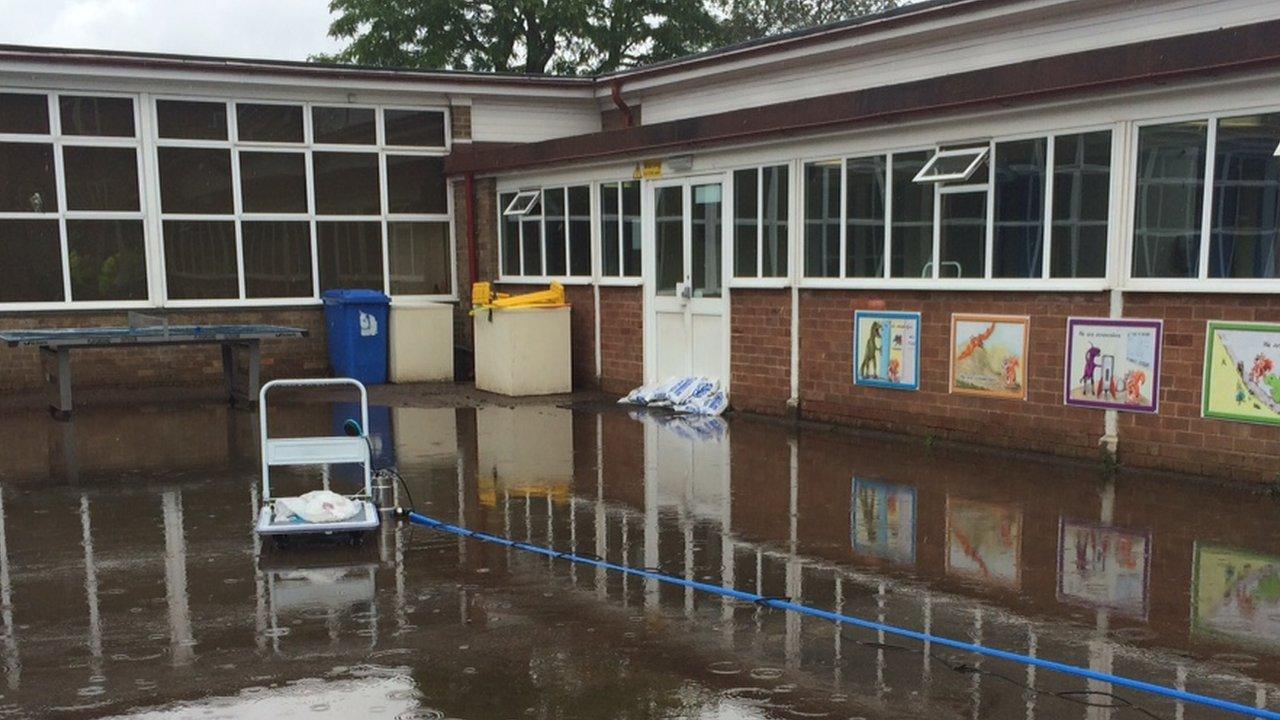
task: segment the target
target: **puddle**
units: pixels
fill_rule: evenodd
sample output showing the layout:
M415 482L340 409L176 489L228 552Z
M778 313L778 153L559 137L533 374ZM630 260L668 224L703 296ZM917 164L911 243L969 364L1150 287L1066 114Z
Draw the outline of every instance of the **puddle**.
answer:
M73 423L54 424L38 413L0 414L0 433L22 439L0 472L0 688L6 713L76 717L666 718L927 717L1037 718L1138 717L1134 709L1089 707L1111 691L1157 718L1209 718L1208 711L1086 681L680 588L388 521L367 546L273 549L251 533L259 491L256 415L200 404L131 408L84 408ZM1272 708L1280 704L1280 504L1246 492L1134 475L1110 483L1088 468L733 419L705 427L596 405L576 409L522 405L457 409L380 408L370 416L377 461L398 466L406 482L381 489L383 505L412 503L428 515L516 540L769 596L902 627ZM282 405L271 432L304 435L336 431L352 408L338 405ZM324 476L336 490L359 479L344 467ZM285 485L305 489L318 476L300 471L281 478Z

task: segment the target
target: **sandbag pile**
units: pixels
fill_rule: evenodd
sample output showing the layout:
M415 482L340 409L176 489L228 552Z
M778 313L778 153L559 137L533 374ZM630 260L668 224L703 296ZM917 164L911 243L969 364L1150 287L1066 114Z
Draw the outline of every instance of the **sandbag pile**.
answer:
M668 408L678 413L709 416L719 416L727 407L727 397L716 380L700 376L673 377L661 382L638 387L619 400L619 404L624 404L657 408Z

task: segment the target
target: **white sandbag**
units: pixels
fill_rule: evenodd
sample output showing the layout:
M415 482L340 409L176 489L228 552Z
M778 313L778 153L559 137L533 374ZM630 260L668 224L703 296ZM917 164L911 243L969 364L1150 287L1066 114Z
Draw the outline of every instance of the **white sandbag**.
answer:
M275 522L288 522L296 518L306 522L317 523L339 522L351 519L361 511L360 501L356 501L328 490L315 490L296 497L277 498L275 502Z

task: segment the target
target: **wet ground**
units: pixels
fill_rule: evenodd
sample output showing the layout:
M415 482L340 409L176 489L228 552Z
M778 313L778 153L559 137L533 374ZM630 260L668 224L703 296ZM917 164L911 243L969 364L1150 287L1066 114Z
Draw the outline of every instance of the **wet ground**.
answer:
M53 423L37 409L0 412L6 458L0 483L0 717L750 718L1209 718L1223 715L1128 690L710 596L388 521L367 546L276 549L259 545L251 531L259 493L257 416L211 402L83 405L73 423ZM468 407L379 407L371 420L379 463L398 466L406 484L381 489L387 504L413 502L420 512L491 532L949 637L1274 709L1280 707L1280 501L1235 488L1127 474L1109 481L1096 469L738 418L721 423L682 423L591 402L563 405L467 403ZM352 405L288 404L272 414L272 434L336 433ZM352 483L350 468L335 468L325 477L337 489ZM320 474L281 478L298 490Z

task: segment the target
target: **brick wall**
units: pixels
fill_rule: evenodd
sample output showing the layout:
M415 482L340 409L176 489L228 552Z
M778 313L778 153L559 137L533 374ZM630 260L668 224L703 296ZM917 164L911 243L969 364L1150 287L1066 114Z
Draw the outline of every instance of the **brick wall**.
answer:
M776 415L784 414L790 394L791 330L791 293L790 289L772 290L734 290L731 294L731 340L730 363L732 397L734 406L745 411Z
M454 105L450 107L451 127L451 137L453 141L464 140L470 140L472 137L472 121L471 106L467 105Z
M1124 464L1268 482L1276 482L1280 464L1280 427L1201 418L1203 367L1207 320L1222 320L1280 322L1280 295L1198 295L1130 293L1123 298L1127 317L1161 319L1165 320L1159 414L1120 413L1118 457Z
M1064 340L1067 316L1107 316L1109 304L1106 293L1041 293L822 291L801 291L800 344L800 411L804 417L850 425L1002 447L1080 457L1095 457L1103 428L1103 411L1065 407L1062 402ZM1031 315L1027 401L989 399L948 394L950 317L955 312ZM853 386L853 314L858 308L922 312L920 392Z
M73 350L71 354L73 388L102 387L141 387L163 385L204 385L221 387L223 382L220 345L212 344ZM299 339L266 340L262 344L262 379L295 376L323 376L329 373L323 314L320 307L292 308L175 311L164 313L173 324L274 324L308 329L309 337ZM89 327L127 324L127 314L122 312L59 312L55 313L14 313L0 315L0 326L9 329L42 329L64 327ZM11 348L0 345L0 391L36 390L43 387L43 377L37 350L33 348Z
M643 383L643 312L642 287L601 286L600 290L601 362L600 387L607 392L622 394Z

